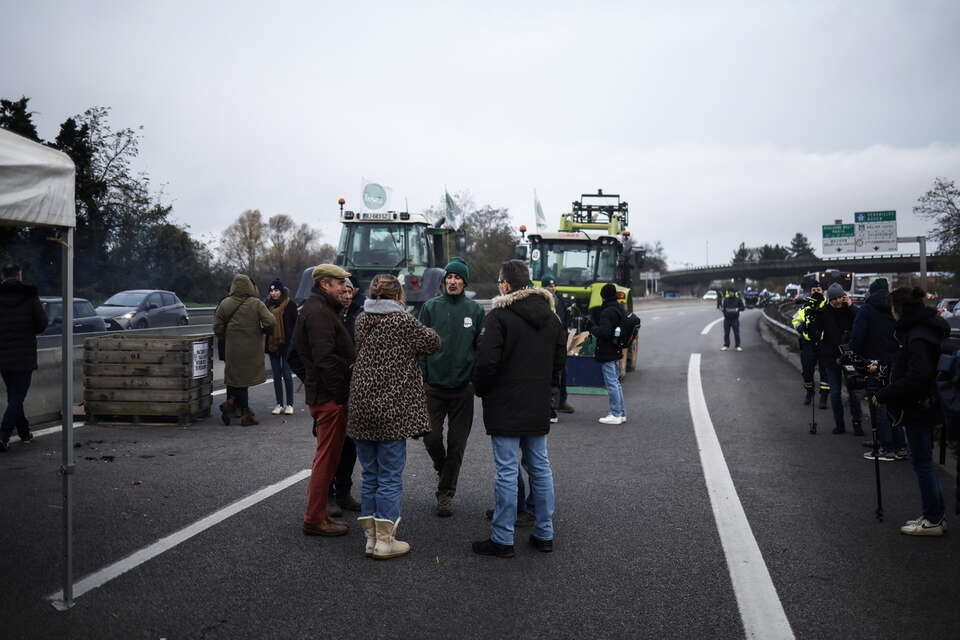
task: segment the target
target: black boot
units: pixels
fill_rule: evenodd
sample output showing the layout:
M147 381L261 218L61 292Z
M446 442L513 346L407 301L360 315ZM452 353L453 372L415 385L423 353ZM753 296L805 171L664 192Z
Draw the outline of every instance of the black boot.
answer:
M235 409L235 400L232 398L228 398L225 402L220 405L221 416L221 420L224 425L229 425L231 419L234 415Z
M861 421L856 420L852 422L853 428L853 434L856 436L863 436L864 432L862 428Z
M829 393L821 392L819 402L819 409L824 410L827 408L827 401Z
M846 432L844 423L840 423L833 429L831 433L835 435L843 434Z
M804 403L803 403L805 406L810 405L814 397L815 393L812 389L807 389L806 392Z

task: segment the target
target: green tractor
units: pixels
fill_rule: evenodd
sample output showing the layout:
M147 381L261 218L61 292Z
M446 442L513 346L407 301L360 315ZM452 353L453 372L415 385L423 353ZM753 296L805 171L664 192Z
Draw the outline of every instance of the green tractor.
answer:
M603 303L599 292L605 283L612 283L616 286L619 299L628 314L633 311L631 270L633 266L639 268L643 265L644 252L635 250L628 229L628 204L616 194L605 194L600 190L595 194L582 194L581 199L572 203L572 211L562 214L558 232L528 233L525 242L518 246L518 257L528 259L533 281L538 287L544 275L550 274L555 278L558 291L575 306L575 316L588 315ZM633 370L636 359L636 340L633 348L625 356L625 370Z
M463 232L443 227L444 218L432 225L423 214L391 211L372 211L364 212L344 211L345 199L339 200L342 229L335 260L336 264L350 272L352 283L366 293L374 276L378 274L389 274L397 276L403 285L406 301L416 314L423 303L441 292L444 268L451 256L464 251L465 241ZM296 296L296 301L302 301L311 294L313 266L303 272Z

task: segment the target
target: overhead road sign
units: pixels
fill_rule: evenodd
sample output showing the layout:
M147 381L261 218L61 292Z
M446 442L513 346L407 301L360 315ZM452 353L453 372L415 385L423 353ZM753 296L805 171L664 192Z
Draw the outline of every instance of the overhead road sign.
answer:
M894 252L898 249L896 211L874 211L872 212L855 212L855 243L857 252Z
M844 253L856 253L855 224L835 224L833 225L822 225L822 251L823 255L834 255Z

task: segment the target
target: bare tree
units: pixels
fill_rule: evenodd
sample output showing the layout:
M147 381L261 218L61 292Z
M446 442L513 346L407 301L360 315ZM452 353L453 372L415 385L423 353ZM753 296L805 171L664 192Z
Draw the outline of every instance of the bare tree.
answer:
M933 186L927 193L918 199L918 203L914 208L914 213L934 221L934 226L931 236L940 243L941 250L954 254L960 254L960 190L955 186L954 182L943 177L936 177Z
M247 274L252 278L256 279L259 263L265 252L265 237L267 233L267 225L262 222L262 213L258 210L247 210L232 224L224 231L222 235L220 248L225 261L240 272Z

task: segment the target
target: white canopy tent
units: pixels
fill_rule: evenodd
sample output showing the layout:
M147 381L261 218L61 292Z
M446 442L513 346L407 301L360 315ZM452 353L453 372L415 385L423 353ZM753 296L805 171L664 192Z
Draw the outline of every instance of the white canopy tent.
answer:
M57 237L53 238L62 245L62 314L62 450L60 470L63 490L63 542L64 546L63 587L61 599L54 602L55 607L64 611L73 605L72 545L72 479L75 468L73 445L73 386L74 358L72 329L73 323L73 243L75 223L75 166L71 159L65 154L0 128L0 225L54 227Z

